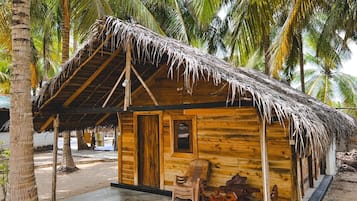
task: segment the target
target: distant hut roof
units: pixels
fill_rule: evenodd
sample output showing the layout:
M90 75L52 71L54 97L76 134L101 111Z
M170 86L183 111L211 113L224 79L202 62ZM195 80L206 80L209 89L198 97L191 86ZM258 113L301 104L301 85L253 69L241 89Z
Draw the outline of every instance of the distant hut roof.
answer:
M353 134L356 130L356 124L353 118L324 104L319 101L257 71L235 67L230 64L174 39L161 36L140 25L127 23L113 17L107 17L97 21L91 28L91 35L85 45L67 62L62 66L63 70L60 75L50 81L36 101L35 118L35 126L37 130L57 111L63 110L63 108L90 107L100 108L123 69L125 64L125 45L129 40L133 46L132 50L133 60L143 78L146 79L155 72L160 65L167 64L169 75L175 71L177 67L184 68L184 81L193 82L201 78L210 79L216 84L227 82L230 87L229 96L233 97L243 92L249 92L252 96L255 104L259 111L262 118L270 122L272 114L276 114L280 121L287 118L293 125L292 136L299 148L300 153L307 151L304 147L321 149L329 144L333 136L347 136ZM103 114L82 112L78 110L62 117L62 129L73 129L77 127L86 127L115 120L115 114L103 121ZM120 87L115 92L117 97L110 101L106 107L121 107L124 94L124 89ZM71 99L71 95L96 73L101 70L95 79L86 86L84 91ZM134 89L141 84L135 79L132 84ZM109 62L105 68L100 69L104 62ZM65 103L69 98L70 104ZM114 60L108 61L112 56Z

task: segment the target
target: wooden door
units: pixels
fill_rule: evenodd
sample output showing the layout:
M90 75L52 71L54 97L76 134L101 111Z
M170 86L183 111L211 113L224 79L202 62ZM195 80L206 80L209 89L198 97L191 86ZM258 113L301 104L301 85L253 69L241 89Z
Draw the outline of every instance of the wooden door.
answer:
M159 115L137 115L138 150L138 181L139 185L147 186L156 188L160 188L160 180L159 147Z

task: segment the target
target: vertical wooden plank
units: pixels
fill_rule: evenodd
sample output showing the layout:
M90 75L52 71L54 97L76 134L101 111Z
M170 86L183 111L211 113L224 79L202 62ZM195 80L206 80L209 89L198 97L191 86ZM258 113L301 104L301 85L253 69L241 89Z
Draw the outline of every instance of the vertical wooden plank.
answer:
M53 151L53 156L52 173L52 201L56 201L56 191L57 173L57 160L58 142L59 124L59 116L57 113L57 115L54 121L53 120L54 134Z
M137 122L138 115L135 113L134 112L133 119L133 123L134 141L134 185L138 185L138 145L139 147L138 140L138 128L137 130L138 124L138 120Z
M130 105L131 93L131 82L130 78L131 70L131 45L130 41L128 41L126 47L126 58L125 75L125 80L124 82L126 83L125 88L124 106L124 111L127 111L128 106Z
M292 192L291 196L291 200L297 201L300 200L300 193L298 185L299 185L299 178L298 165L298 161L297 156L294 149L294 146L291 146L291 152L292 156L291 163L291 192Z
M266 201L270 201L270 193L269 174L269 168L268 157L267 152L268 154L267 145L266 126L266 121L263 119L261 123L261 134L260 138L261 150L261 159L262 167L263 185L263 200Z
M121 122L120 115L121 114L117 113L118 123L118 128L119 132L116 141L117 139L118 156L118 183L122 183L122 126Z
M160 189L164 189L165 172L164 171L164 145L163 128L163 115L161 111L158 115L159 115L159 158L160 168L159 166L160 172Z

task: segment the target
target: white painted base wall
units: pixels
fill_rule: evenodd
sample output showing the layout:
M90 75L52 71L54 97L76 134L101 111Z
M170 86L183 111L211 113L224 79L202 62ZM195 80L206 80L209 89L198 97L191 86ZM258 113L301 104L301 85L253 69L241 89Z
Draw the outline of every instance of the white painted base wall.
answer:
M35 133L34 136L33 141L34 139L34 146L35 148L49 145L53 145L53 133L51 132L45 132L43 133ZM9 133L7 132L0 132L0 147L7 148L9 147Z
M334 138L332 143L331 144L327 153L326 154L326 175L335 175L337 173L336 158L336 139Z

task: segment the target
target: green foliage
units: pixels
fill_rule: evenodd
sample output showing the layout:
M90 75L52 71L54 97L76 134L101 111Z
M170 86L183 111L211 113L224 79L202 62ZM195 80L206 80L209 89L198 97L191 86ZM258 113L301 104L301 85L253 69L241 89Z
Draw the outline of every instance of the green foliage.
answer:
M4 196L3 200L7 199L6 198L6 193L8 181L9 166L9 162L10 152L8 149L5 149L1 147L0 150L0 184L2 191L2 192Z

